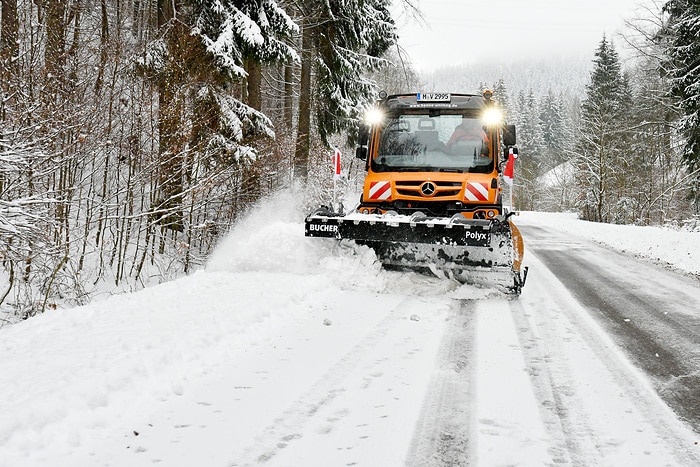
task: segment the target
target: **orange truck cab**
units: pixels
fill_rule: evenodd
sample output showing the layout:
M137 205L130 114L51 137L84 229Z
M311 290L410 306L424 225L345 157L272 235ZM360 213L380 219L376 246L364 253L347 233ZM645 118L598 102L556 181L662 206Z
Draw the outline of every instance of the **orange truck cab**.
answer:
M503 213L499 176L502 146L512 146L515 142L515 127L505 125L489 90L482 95L435 93L398 95L384 97L377 108L368 113L369 122L361 133L357 156L365 160L367 173L358 211L364 213L381 213L392 211L402 214L421 212L429 216L449 217L458 213L469 219L491 219Z
M515 127L506 124L489 90L480 95L472 94L425 93L383 96L377 107L368 112L366 124L361 128L356 156L366 161L366 175L359 205L349 213L335 212L323 206L305 218L305 236L351 240L371 247L384 266L426 270L447 275L461 282L483 282L497 285L513 293L519 293L527 277L527 267L521 272L523 245L521 236L502 203L500 172L503 156L515 150Z

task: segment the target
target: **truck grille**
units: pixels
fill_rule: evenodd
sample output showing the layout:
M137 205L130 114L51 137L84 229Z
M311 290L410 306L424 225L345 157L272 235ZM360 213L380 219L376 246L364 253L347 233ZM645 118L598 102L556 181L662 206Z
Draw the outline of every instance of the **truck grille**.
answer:
M431 181L436 187L436 191L432 198L436 198L453 197L458 195L462 188L462 182L457 182ZM421 185L426 182L422 180L420 181L401 181L395 182L395 188L398 193L403 196L410 196L424 198L420 190Z

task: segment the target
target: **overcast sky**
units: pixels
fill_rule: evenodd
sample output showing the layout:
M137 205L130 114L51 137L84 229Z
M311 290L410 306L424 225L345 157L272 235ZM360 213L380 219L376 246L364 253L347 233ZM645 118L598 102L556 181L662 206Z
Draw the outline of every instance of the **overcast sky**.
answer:
M397 21L400 37L399 43L408 54L415 68L424 71L453 64L462 64L489 59L508 61L521 58L559 57L569 55L592 57L604 33L613 40L619 53L624 45L617 35L624 28L624 20L632 17L641 0L494 0L487 1L463 0L413 0L420 6L426 25L420 25L402 15Z

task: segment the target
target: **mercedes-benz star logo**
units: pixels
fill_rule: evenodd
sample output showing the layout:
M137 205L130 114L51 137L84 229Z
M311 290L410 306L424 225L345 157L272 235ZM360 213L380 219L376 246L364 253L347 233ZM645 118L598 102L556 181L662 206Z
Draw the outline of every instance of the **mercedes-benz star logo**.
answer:
M432 196L434 195L436 191L436 187L434 183L430 182L425 182L421 185L420 190L423 196L428 197Z

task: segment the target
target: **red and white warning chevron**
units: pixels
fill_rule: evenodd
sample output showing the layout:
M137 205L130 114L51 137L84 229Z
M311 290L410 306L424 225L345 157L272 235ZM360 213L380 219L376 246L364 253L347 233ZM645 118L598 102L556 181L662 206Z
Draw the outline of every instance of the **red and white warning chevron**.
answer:
M391 200L391 183L388 181L380 181L378 182L371 182L369 192L369 199L374 200Z
M467 182L464 197L466 201L474 202L481 201L488 201L489 191L488 184L479 182Z

